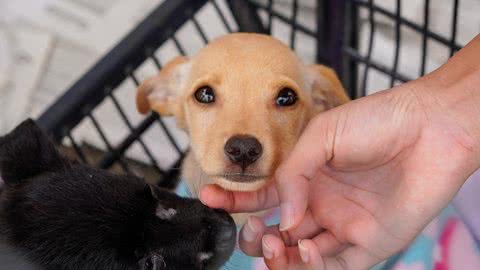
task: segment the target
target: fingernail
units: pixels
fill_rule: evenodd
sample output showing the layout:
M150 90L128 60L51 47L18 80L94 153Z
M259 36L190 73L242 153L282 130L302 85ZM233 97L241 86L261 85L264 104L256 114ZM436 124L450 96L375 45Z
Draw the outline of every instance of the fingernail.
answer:
M300 256L302 260L304 263L308 263L309 261L309 256L308 249L303 245L302 244L302 240L299 240L298 243L299 250Z
M281 216L280 227L280 231L285 231L289 229L293 226L294 222L294 213L292 205L289 203L282 203L281 206Z
M272 259L273 257L273 251L270 246L269 247L267 243L266 242L264 237L262 240L263 254L266 259Z
M248 242L253 242L256 238L258 234L259 230L260 229L256 228L252 221L250 217L249 217L242 231L243 239Z

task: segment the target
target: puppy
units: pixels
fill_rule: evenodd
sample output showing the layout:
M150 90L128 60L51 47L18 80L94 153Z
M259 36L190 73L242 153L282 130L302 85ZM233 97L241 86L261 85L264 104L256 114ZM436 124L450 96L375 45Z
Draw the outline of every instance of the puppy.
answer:
M29 119L5 137L0 137L0 170L5 186L0 199L0 236L12 247L42 269L128 270L141 269L149 270L168 269L218 269L230 256L234 249L236 230L233 220L225 211L210 209L204 206L197 200L181 198L169 192L147 184L141 179L131 176L120 176L69 161L60 156L45 134Z
M239 191L252 191L262 188L271 180L276 168L288 155L309 120L316 114L342 104L349 100L334 71L322 65L305 65L299 59L287 46L270 36L250 33L235 33L216 39L191 58L178 57L166 64L159 74L142 83L137 92L137 108L140 113L146 113L151 110L165 116L174 115L179 126L188 132L191 140L191 149L185 159L182 170L191 192L197 197L201 187L206 184L215 183L228 190ZM237 223L242 223L243 218L236 216Z

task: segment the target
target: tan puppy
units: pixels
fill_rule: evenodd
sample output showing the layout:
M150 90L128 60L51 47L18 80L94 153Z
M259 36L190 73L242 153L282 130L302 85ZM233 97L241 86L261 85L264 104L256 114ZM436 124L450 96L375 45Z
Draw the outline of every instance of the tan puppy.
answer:
M189 133L191 141L191 149L184 162L182 171L192 193L197 196L202 186L209 183L215 183L228 190L245 191L257 190L267 184L280 162L286 158L309 120L316 114L344 103L349 100L335 73L330 69L320 65L304 65L286 45L267 35L239 33L224 36L213 41L192 58L178 57L169 62L159 74L147 80L139 87L137 95L137 108L142 114L153 110L164 116L174 115L179 126Z

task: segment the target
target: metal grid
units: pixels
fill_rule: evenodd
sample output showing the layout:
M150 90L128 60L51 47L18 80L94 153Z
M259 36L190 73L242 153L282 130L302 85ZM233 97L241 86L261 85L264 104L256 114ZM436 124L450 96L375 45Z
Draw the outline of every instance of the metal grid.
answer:
M457 40L459 9L459 0L452 0L451 27L441 34L430 29L431 1L424 0L423 22L412 21L402 14L402 5L408 1L394 0L393 7L389 9L372 0L276 0L241 0L220 0L210 1L166 0L135 29L50 107L38 120L39 124L52 133L55 140L71 146L80 160L107 169L117 166L125 172L133 172L126 152L136 145L144 155L143 161L154 170L154 180L166 187L173 187L185 150L168 121L154 113L135 122L120 100L121 94L119 89L128 81L127 91L134 92L140 81L138 70L147 62L153 63L156 69L160 69L164 60L157 52L169 44L175 49L177 55L187 55L189 50L178 36L179 31L187 25L193 29L202 46L208 43L212 36L210 29L204 26L198 14L208 6L222 27L213 35L219 35L239 31L270 33L287 43L308 61L323 63L333 67L341 77L352 98L367 95L373 72L388 77L388 87L409 80L428 72L429 43L434 42L448 49L450 56L463 46ZM404 31L414 31L421 39L421 54L416 76L402 72L401 60ZM90 123L90 127L99 137L104 149L102 156L93 163L85 153L75 134L79 126L86 121ZM145 134L155 126L162 131L163 137L174 151L176 158L167 167L161 166L153 146L146 141ZM111 141L105 121L99 120L98 109L108 100L114 108L112 113L117 115L125 129L124 136L119 140ZM393 35L393 45L389 48L393 53L392 61L382 61L375 58L375 43L382 21Z
M268 32L276 36L275 22L285 24L289 32L289 39L284 41L288 42L291 48L296 49L297 37L300 33L315 39L316 55L316 61L333 67L341 77L351 97L356 98L368 94L372 89L367 82L372 79L371 72L383 74L389 82L382 87L390 87L416 78L439 66L428 67L430 46L442 47L449 52L444 61L465 45L466 40L458 41L460 10L461 4L472 4L473 1L445 0L434 2L443 9L441 20L449 21L447 26L441 29L432 29L432 16L439 15L432 12L433 1L428 0L416 1L389 0L385 1L361 0L350 0L336 1L328 0L306 1L291 0L289 1L258 0L250 2L257 8L267 14L261 18ZM416 40L415 46L421 50L417 62L416 73L400 71L400 67L406 67L401 62L402 51L413 34ZM300 23L299 18L304 15L298 13L300 4L311 3L315 14L315 23ZM391 44L383 48L375 48L375 42L381 34L393 36ZM374 54L380 50L387 50L392 52L390 59L375 59ZM480 28L480 20L472 20L475 25L473 33L468 36L472 39ZM418 11L420 8L422 12L415 19L409 13ZM282 7L290 10L282 13ZM465 5L465 9L471 8Z
M402 13L402 3L407 1L395 0L393 10L389 10L384 7L375 4L373 0L350 0L349 5L358 12L362 10L367 14L368 22L368 45L364 54L360 53L358 48L347 46L343 48L343 55L353 61L353 65L364 65L363 74L360 74L359 86L356 90L356 96L363 96L367 94L367 81L370 69L374 69L389 77L390 81L388 86L392 87L398 83L403 83L425 74L428 54L428 43L432 41L436 42L442 46L448 48L450 57L463 46L456 41L456 36L458 23L459 5L459 0L451 0L452 7L450 12L451 16L451 20L450 29L446 29L441 33L435 32L429 29L429 23L431 15L431 1L427 0L423 1L423 23L415 22L405 17ZM402 27L418 33L422 40L421 45L421 60L419 64L417 76L408 75L399 71L399 58L402 47ZM391 30L394 36L394 55L392 63L383 63L377 60L372 59L373 44L375 40L377 20L376 22L376 16L382 16L392 23Z

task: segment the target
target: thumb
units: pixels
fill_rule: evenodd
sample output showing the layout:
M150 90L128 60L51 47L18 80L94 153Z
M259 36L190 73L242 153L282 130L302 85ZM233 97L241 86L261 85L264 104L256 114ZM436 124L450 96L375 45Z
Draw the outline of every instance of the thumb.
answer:
M309 198L309 181L317 174L318 170L328 162L332 156L335 131L335 125L329 125L325 113L314 118L309 124L301 136L289 157L277 170L275 174L275 181L280 201L281 214L280 225L280 231L285 231L294 228L303 220L308 204Z

